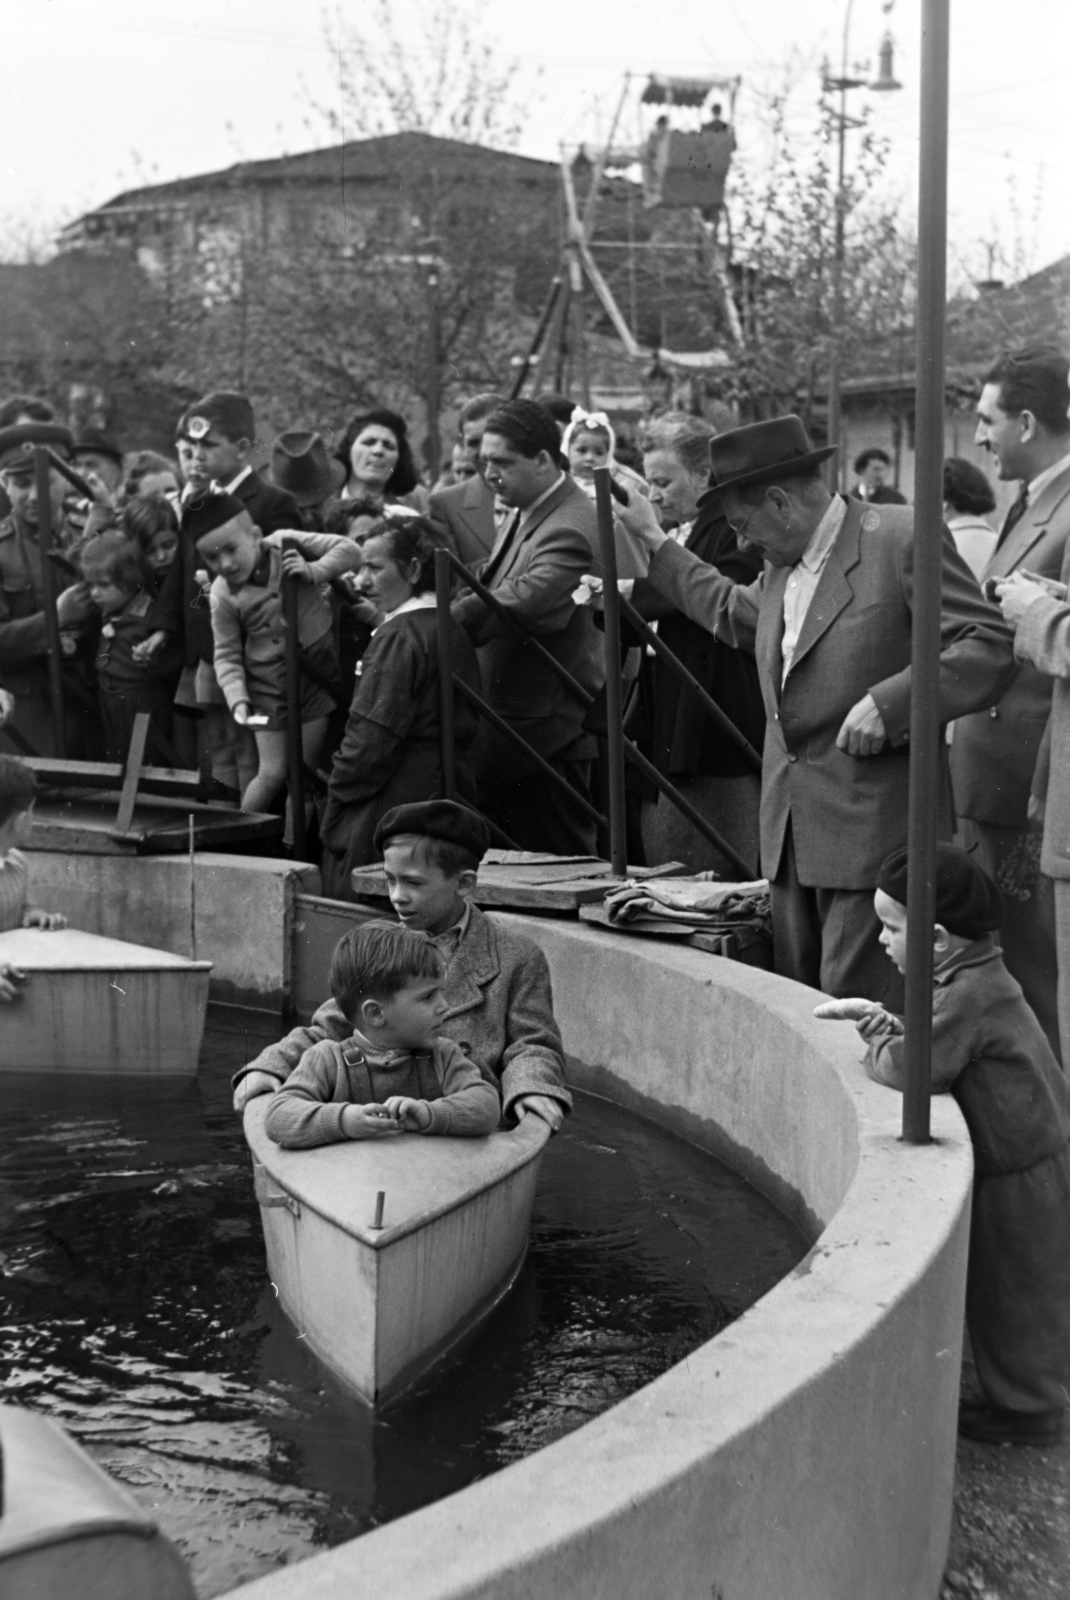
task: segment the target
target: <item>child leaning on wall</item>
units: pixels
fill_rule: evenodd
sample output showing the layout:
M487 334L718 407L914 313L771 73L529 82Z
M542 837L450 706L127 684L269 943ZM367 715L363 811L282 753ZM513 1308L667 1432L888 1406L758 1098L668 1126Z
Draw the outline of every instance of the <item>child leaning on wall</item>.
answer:
M1004 911L998 887L971 856L949 845L937 844L932 1057L933 1089L950 1091L964 1115L974 1149L975 1172L966 1296L966 1320L983 1400L960 1406L959 1433L984 1443L1046 1444L1062 1434L1070 1380L1070 1088L1018 983L1007 973L996 937ZM903 1089L903 1022L872 1001L848 999L822 1004L815 1016L853 1019L867 1044L866 1069L877 1081ZM874 903L882 927L881 944L901 972L906 966L907 851L901 848L884 860Z

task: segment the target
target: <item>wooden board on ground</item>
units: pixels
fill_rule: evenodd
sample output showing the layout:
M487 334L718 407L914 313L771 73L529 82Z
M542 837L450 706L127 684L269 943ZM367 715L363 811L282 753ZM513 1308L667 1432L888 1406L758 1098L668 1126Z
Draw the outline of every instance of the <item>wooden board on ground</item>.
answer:
M0 964L15 966L27 976L20 997L0 1010L0 1070L165 1075L195 1075L203 1032L212 964L72 929L55 930L19 929L0 933Z
M122 835L115 830L120 792L67 790L60 794L41 793L35 804L33 834L28 848L70 853L125 855L179 853L189 850L189 817L193 814L195 849L222 850L280 839L284 820L274 815L244 813L234 809L140 794L134 806L128 831Z
M615 881L610 863L596 858L566 857L516 852L493 852L480 865L473 900L483 909L509 909L573 914L582 906L602 901L607 888ZM361 899L387 899L387 890L381 862L354 870L350 878L354 894ZM628 876L639 879L683 875L687 870L681 863L671 862L654 868L628 867Z
M709 931L688 928L682 923L667 918L664 927L641 927L611 922L604 905L586 905L579 909L579 920L604 927L615 933L630 937L671 939L702 951L772 971L772 948L770 939L761 930L747 923L725 930Z
M374 1404L407 1389L485 1319L511 1287L525 1256L541 1155L550 1131L540 1118L529 1116L513 1129L477 1139L403 1134L380 1140L352 1141L306 1150L285 1150L269 1140L263 1125L271 1097L257 1097L246 1107L244 1124L254 1163L254 1178L265 1236L268 1272L282 1306L309 1347L352 1391ZM378 1192L385 1195L381 1229L373 1226Z

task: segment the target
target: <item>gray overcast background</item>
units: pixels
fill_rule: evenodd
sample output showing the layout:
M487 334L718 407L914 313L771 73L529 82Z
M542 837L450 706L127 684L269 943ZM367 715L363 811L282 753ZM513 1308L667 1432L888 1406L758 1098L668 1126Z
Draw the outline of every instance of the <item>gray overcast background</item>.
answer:
M4 0L5 85L0 108L0 228L62 221L124 189L333 141L316 105L337 102L337 74L326 35L362 12L362 0L126 0ZM811 126L821 54L828 49L836 62L847 0L543 0L527 5L488 0L482 16L504 59L518 58L539 79L523 152L553 158L560 140L593 142L605 130L625 71L740 73L745 81L737 113L741 152L757 157L762 147L761 93L778 84L789 61L798 83L793 100L799 128ZM1018 241L1032 269L1070 251L1070 0L956 0L952 7L951 271L984 274L983 240L998 243L1008 257ZM885 25L895 33L901 94L873 97L879 126L894 139L893 182L910 210L916 181L920 0L897 0L887 19L880 0L854 0L851 55L872 61ZM418 52L422 41L410 0L395 0L396 13Z

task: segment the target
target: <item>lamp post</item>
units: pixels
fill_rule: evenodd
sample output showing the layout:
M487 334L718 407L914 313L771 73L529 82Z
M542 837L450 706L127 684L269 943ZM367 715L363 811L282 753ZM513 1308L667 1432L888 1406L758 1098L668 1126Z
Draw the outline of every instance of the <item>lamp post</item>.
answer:
M832 282L832 309L828 385L827 439L829 444L838 444L841 430L841 347L844 317L845 230L847 203L845 180L846 170L846 137L848 129L862 126L862 119L848 116L847 97L849 91L867 86L867 80L848 73L849 35L854 0L848 0L844 20L840 76L831 76L827 60L823 69L822 86L824 94L838 94L840 107L834 114L838 142ZM901 88L894 76L893 64L894 46L891 34L886 30L880 46L878 77L868 87L874 92L888 92ZM842 483L843 462L839 457L832 457L830 467L835 487ZM883 0L886 14L895 0Z

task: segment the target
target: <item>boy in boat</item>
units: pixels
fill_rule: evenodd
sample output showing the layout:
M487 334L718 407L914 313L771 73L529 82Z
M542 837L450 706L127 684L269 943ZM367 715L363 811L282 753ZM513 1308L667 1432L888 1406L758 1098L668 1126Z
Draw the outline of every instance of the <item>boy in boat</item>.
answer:
M983 1401L960 1407L959 1433L978 1442L1043 1445L1061 1436L1070 1380L1070 1088L1018 983L1008 974L995 936L1004 911L998 886L968 854L947 844L937 844L932 1052L933 1089L951 1091L964 1115L974 1148L975 1172L966 1296L966 1317ZM839 1000L818 1006L816 1016L853 1019L867 1044L866 1069L877 1081L903 1089L903 1024L871 1000ZM886 859L879 872L874 906L883 927L880 943L902 972L906 965L907 851L900 848Z
M455 1042L437 1032L445 1011L442 958L428 935L394 924L373 922L345 934L334 951L330 979L333 999L350 1024L346 1040L325 1039L309 1050L269 1106L265 1124L268 1136L284 1147L304 1148L351 1139L368 1139L405 1131L466 1136L486 1135L499 1126L499 1096Z
M58 913L51 913L27 903L28 861L20 846L27 844L32 831L36 781L33 771L17 758L0 754L0 932L18 928L59 929L67 926L66 918Z
M565 1081L562 1042L553 1011L550 976L545 956L531 940L489 919L469 898L475 887L477 868L491 841L484 819L467 808L442 799L400 806L386 813L374 837L375 849L383 851L387 887L393 907L404 927L427 931L445 961L443 1033L460 1043L488 1081L501 1091L505 1121L510 1124L528 1114L539 1115L557 1132L572 1103ZM236 1111L253 1096L278 1089L310 1047L324 1039L342 1040L351 1029L333 999L320 1007L311 1022L265 1050L234 1078Z

